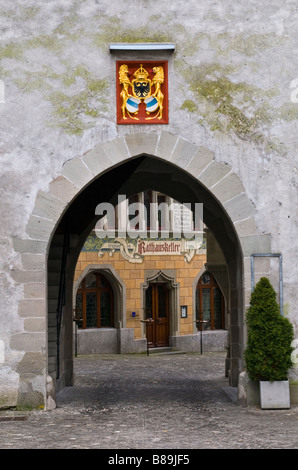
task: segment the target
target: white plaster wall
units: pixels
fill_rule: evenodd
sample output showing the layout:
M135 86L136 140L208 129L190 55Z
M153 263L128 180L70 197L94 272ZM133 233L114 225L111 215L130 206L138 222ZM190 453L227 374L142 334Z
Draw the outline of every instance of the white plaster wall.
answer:
M24 259L12 249L12 237L26 237L25 228L33 208L38 190L47 191L49 183L60 174L65 162L83 154L98 144L132 132L160 132L162 126L117 126L115 118L115 59L126 57L109 54L109 44L113 42L175 42L176 50L172 56L154 54L153 58L169 59L169 124L163 128L199 146L203 145L213 152L217 161L229 164L241 180L257 212L256 221L261 233L272 233L272 250L283 254L284 298L285 310L294 324L298 336L298 271L296 267L298 209L298 161L296 153L298 135L297 128L298 104L291 102L291 81L298 78L298 51L297 47L298 21L296 0L197 1L113 0L61 1L9 0L0 4L0 79L5 83L5 102L0 104L0 282L0 338L5 344L5 356L12 369L23 353L10 348L9 336L24 331L24 320L19 315L18 305L23 293L22 279L16 277L15 272L23 268ZM230 104L226 112L218 112L226 103ZM143 58L132 54L128 59ZM39 272L40 264L34 269Z

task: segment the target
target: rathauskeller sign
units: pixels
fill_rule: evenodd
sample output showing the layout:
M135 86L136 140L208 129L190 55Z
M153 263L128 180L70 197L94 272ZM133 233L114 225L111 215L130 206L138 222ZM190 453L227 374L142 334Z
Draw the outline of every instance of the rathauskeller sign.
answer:
M143 255L153 255L157 254L161 255L174 254L181 254L181 249L182 245L181 241L146 241L138 240L137 250L138 254Z
M179 255L184 256L185 261L190 262L194 255L197 254L205 253L205 249L201 241L195 240L188 240L184 239L178 240L144 240L142 239L132 240L121 238L115 238L114 240L104 241L99 248L98 255L101 258L107 251L111 257L116 252L120 252L124 259L132 263L141 263L144 261L144 257L150 255Z

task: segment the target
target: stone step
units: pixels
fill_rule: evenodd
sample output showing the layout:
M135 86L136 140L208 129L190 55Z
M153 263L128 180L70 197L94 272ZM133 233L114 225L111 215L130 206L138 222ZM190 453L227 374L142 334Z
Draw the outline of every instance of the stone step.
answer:
M185 352L172 347L157 347L155 348L149 348L149 354L152 355L166 355L181 354L185 354Z

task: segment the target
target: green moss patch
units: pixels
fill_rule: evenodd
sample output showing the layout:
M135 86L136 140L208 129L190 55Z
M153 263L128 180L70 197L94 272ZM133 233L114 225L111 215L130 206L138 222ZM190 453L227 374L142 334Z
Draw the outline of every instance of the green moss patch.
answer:
M232 130L242 139L260 140L262 137L259 127L267 122L270 118L265 104L267 100L266 92L254 86L244 83L233 81L229 78L235 70L231 67L222 68L217 64L209 64L193 68L184 72L185 77L191 91L196 98L196 102L187 100L183 103L182 109L186 109L191 112L197 111L201 118L201 122L205 122L213 131L217 130L221 131Z
M107 110L107 99L105 96L105 90L108 88L108 84L106 80L99 80L85 76L85 88L83 91L69 95L60 91L53 92L49 97L54 109L54 115L52 121L52 125L62 127L66 133L80 135L84 130L93 126L94 124L94 119L104 115ZM65 77L64 79L66 82L73 83L73 78Z

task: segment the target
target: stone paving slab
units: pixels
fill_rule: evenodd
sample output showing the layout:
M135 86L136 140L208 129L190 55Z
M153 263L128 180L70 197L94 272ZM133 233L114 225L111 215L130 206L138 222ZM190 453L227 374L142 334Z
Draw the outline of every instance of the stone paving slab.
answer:
M236 389L229 387L228 380L224 375L224 353L207 353L205 354L159 355L114 355L80 356L74 360L76 379L75 386L66 388L57 395L57 409L48 412L38 411L28 413L2 412L0 416L0 449L7 449L148 449L171 449L175 452L180 449L298 449L298 406L293 406L288 410L273 411L241 406L236 403Z

